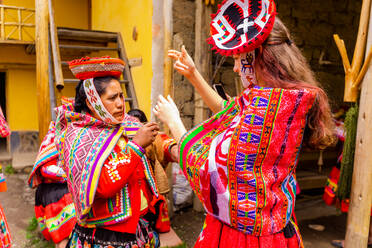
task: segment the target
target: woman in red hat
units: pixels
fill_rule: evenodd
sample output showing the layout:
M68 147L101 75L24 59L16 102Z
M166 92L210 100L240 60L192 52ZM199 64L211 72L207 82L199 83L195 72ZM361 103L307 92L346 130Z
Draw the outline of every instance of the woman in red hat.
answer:
M294 215L296 191L295 170L302 141L307 145L322 149L333 143L333 128L327 96L320 87L301 52L293 42L287 29L276 15L274 2L270 0L224 0L212 21L210 42L218 53L233 57L235 62L234 71L240 75L244 89L241 95L225 102L208 84L202 77L184 48L180 51L170 50L168 55L176 60L174 67L178 72L187 77L209 107L215 114L209 119L186 132L172 99L160 96L155 112L162 121L168 125L179 145L180 155L180 164L193 189L203 204L207 214L203 229L194 247L231 247L264 248L303 247L302 241Z
M67 247L159 247L159 240L156 230L157 216L159 212L158 207L165 200L158 191L149 162L145 155L145 148L154 141L159 129L157 124L152 122L142 125L132 117L125 114L125 106L123 93L118 79L123 71L124 65L123 60L106 57L100 58L85 58L69 62L70 69L77 78L81 80L76 89L74 109L70 110L65 106L57 107L56 131L56 145L59 156L58 161L65 170L69 190L72 196L76 212L77 223L70 237Z

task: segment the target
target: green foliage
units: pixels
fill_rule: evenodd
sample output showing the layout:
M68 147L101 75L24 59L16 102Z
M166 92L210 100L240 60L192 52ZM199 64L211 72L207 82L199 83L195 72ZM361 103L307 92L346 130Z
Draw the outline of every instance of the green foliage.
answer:
M13 168L11 164L10 164L4 167L4 173L9 175L17 173L16 172L14 168Z
M26 230L26 237L28 241L26 245L27 248L54 248L55 246L55 244L54 243L50 241L46 241L41 234L38 229L38 223L36 218L34 217L30 219L29 224Z
M184 242L183 244L176 246L168 247L168 246L164 248L187 248L187 246Z
M347 111L344 126L345 124L346 135L343 149L343 153L342 157L340 175L337 191L336 193L338 198L342 200L350 198L351 187L353 170L356 138L357 129L358 111L358 105L353 106Z

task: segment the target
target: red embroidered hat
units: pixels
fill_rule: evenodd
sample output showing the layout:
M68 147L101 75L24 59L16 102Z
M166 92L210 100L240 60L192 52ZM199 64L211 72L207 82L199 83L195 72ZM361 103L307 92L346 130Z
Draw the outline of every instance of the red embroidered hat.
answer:
M69 67L72 72L77 79L84 80L90 78L109 76L113 76L114 77L119 78L124 69L125 62L120 59L116 58L112 58L109 56L102 57L94 58L86 57L74 60L69 62Z
M227 56L251 51L260 46L266 39L272 30L275 19L276 11L274 0L224 0L221 5L218 6L218 10L216 14L212 15L212 21L210 25L211 36L208 40L208 43L213 45L212 49L221 54Z

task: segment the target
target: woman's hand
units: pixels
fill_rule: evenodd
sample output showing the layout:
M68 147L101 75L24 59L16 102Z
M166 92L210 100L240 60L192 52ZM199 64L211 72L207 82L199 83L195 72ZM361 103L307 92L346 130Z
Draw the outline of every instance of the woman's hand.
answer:
M157 104L153 110L156 116L164 123L168 126L173 135L174 139L178 142L184 133L186 133L186 130L181 120L177 107L171 97L169 95L166 100L162 95L159 95L159 99Z
M168 95L166 100L162 95L159 95L157 104L153 110L155 114L161 121L169 126L172 124L170 123L179 122L180 120L180 115L177 107L173 100L170 96L169 97Z
M174 64L174 68L181 74L187 78L190 79L194 74L196 70L194 62L186 50L184 46L182 46L181 51L173 50L169 50L168 52L168 56L176 61Z
M153 143L158 133L159 129L159 127L157 123L153 122L148 122L150 123L147 123L138 130L134 138L133 137L133 142L134 142L138 145L139 145L143 148L145 148L152 143Z

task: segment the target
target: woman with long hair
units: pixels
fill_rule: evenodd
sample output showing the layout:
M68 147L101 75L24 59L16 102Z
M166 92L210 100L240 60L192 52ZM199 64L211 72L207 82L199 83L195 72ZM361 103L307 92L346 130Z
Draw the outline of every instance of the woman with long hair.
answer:
M294 214L296 191L295 170L302 141L311 147L323 149L333 143L333 127L327 95L320 87L302 54L294 43L287 29L276 15L275 5L272 0L228 0L223 2L211 23L211 37L209 41L220 54L233 57L235 62L234 71L239 73L244 89L241 95L225 102L208 84L201 76L184 47L181 51L169 50L169 56L176 60L174 66L177 71L186 77L202 97L205 102L214 113L212 117L187 132L182 123L176 106L171 98L160 97L154 111L161 120L168 125L179 146L180 154L180 164L193 189L203 204L207 214L203 229L194 247L292 247L303 247L302 241Z

